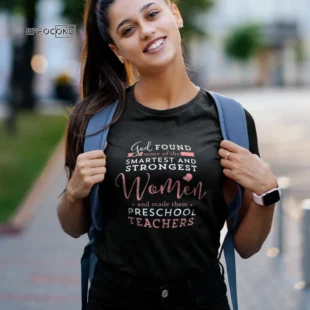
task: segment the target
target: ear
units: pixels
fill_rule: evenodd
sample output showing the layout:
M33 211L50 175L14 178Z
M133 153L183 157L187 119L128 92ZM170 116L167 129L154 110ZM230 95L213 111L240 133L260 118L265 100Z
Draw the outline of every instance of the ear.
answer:
M117 57L118 57L121 62L124 63L125 61L125 60L120 54L118 49L115 45L111 44L109 44L109 46L116 56Z
M170 8L173 15L174 15L178 28L182 28L183 26L183 19L179 10L176 4L173 3Z

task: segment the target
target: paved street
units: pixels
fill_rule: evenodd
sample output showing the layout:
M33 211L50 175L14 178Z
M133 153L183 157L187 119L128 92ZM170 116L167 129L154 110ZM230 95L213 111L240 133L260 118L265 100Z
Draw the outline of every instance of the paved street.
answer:
M73 239L66 235L61 229L56 215L57 197L62 191L65 185L64 172L61 159L54 170L38 204L36 213L31 224L24 234L14 237L0 236L0 245L1 249L0 262L0 309L11 310L46 310L50 309L65 310L75 310L79 309L80 296L80 269L79 260L84 245L87 241L86 236L79 239Z
M258 135L261 157L268 163L277 177L284 176L291 177L291 186L288 199L285 204L285 217L284 252L273 259L274 250L270 249L275 246L276 222L260 253L247 260L243 260L237 256L238 289L240 310L310 310L310 289L301 290L303 277L301 268L302 240L300 236L302 216L300 206L303 199L310 198L310 140L307 134L310 128L310 91L300 90L279 91L271 90L222 92L239 100L255 119ZM52 309L63 310L80 309L80 271L79 261L83 248L87 241L86 237L75 240L63 233L58 223L56 213L57 197L65 186L65 178L62 159L60 159L50 178L47 191L41 193L43 197L36 207L37 212L28 230L23 234L16 237L0 236L1 255L0 260L0 308L11 310L47 310Z

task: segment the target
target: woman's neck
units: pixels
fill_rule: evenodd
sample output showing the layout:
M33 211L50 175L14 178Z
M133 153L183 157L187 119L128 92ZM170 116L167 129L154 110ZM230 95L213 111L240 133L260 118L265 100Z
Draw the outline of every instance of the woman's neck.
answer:
M199 90L199 88L192 83L187 74L185 70L184 73L176 72L171 73L165 72L157 76L141 76L134 88L134 95L137 101L142 103L148 107L158 110L164 110L174 108L188 102L196 96Z
M157 74L140 74L139 82L135 85L134 94L137 101L153 109L164 110L173 108L181 105L191 100L197 95L199 88L193 84L188 76L183 60L178 64L172 65L161 71Z

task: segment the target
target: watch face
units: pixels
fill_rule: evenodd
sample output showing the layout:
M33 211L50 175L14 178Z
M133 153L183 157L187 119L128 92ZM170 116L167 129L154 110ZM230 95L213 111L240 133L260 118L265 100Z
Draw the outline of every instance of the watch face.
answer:
M279 191L277 190L274 191L268 194L263 197L264 205L267 206L268 206L275 203L279 201L280 199Z

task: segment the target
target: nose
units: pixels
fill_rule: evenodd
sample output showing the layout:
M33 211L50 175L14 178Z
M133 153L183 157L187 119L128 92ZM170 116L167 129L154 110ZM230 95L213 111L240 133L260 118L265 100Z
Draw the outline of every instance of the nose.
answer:
M148 39L153 35L151 34L155 33L155 29L153 25L151 24L153 23L147 22L149 23L145 23L141 24L141 39L144 40Z

